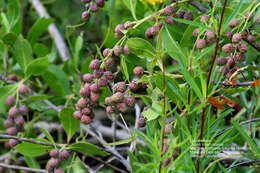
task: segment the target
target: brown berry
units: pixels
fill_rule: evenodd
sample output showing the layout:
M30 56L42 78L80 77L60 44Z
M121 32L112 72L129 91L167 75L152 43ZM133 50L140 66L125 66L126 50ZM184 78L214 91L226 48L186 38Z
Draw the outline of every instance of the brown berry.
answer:
M11 119L9 118L5 120L4 123L4 127L9 128L13 126L14 125L14 121Z
M239 52L243 53L247 52L248 48L246 44L242 42L241 41L238 45L238 48Z
M235 27L240 24L240 19L236 18L234 19L232 19L229 25L231 28Z
M9 109L8 115L12 118L18 115L19 112L18 111L17 107L13 107Z
M229 57L231 58L228 58L227 65L231 68L235 65L236 61L233 57Z
M119 103L118 105L117 103L117 108L120 112L125 113L126 112L128 108L126 104L124 103Z
M232 38L232 42L234 43L238 43L242 38L242 37L241 33L237 33L233 35Z
M105 62L104 66L105 70L110 70L111 71L115 69L116 67L116 63L114 59L115 58L108 58Z
M222 46L222 51L226 53L230 53L234 51L234 48L232 44L230 43L226 44Z
M8 143L9 143L9 145L11 148L14 147L19 144L19 141L15 139L10 139Z
M206 45L206 40L202 39L198 39L200 40L197 40L196 44L196 48L201 49L205 47Z
M94 77L93 74L84 74L83 77L83 81L89 83L91 83L92 82Z
M6 132L8 135L16 135L18 131L16 127L11 127L7 129Z
M24 94L28 94L29 93L29 89L25 84L21 84L19 87L19 93Z
M120 92L117 92L111 96L112 102L117 103L122 102L124 98L124 94Z
M81 111L82 114L85 115L91 115L92 111L91 109L87 107L88 108L83 108Z
M28 114L29 110L27 106L23 105L19 107L19 112L23 115L24 115Z
M59 149L54 149L49 152L50 157L54 158L58 158L59 156Z
M63 160L67 160L70 156L70 154L68 150L63 150L60 154L60 159Z
M98 70L100 67L100 61L96 59L94 61L93 59L89 65L89 68L93 70Z
M227 58L223 57L220 57L217 62L218 65L225 65L227 62Z
M81 122L85 124L89 124L93 121L92 120L90 116L83 115L81 119Z
M133 73L136 75L142 75L144 71L143 67L139 66L138 66L133 69Z
M82 118L82 113L79 111L75 111L73 114L74 117L79 120Z
M15 100L14 96L8 96L5 101L5 104L8 106L12 106L13 105Z

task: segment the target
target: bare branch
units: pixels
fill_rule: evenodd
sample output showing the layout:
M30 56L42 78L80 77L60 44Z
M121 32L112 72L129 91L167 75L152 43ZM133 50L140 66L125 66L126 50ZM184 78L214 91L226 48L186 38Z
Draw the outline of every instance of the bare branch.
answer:
M247 86L251 86L253 82L244 82L238 83L234 86L231 86L233 85L226 81L222 82L213 82L213 83L218 85L222 85L226 87L240 87Z
M30 168L21 166L13 165L9 165L4 163L0 163L0 166L3 167L11 169L21 170L33 172L48 173L46 170L40 169Z
M46 142L38 141L26 138L22 138L14 136L4 134L0 134L0 139L14 139L20 142L28 142L36 144L44 145L49 146L54 146L51 144ZM61 147L58 143L57 146Z
M189 3L193 6L195 7L201 12L205 13L209 11L209 9L208 9L201 4L197 1L193 0L191 0Z
M69 51L65 42L63 38L57 28L55 24L50 24L48 28L48 30L51 36L54 41L60 55L63 61L65 61L71 57ZM39 0L30 0L31 3L34 7L40 17L46 18L50 18L50 16L44 7Z

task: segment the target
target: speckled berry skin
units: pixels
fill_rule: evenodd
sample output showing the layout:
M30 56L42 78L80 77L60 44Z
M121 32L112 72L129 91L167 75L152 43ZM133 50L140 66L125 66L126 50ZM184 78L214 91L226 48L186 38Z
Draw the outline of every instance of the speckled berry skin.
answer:
M25 120L24 120L23 116L17 116L14 120L17 125L22 126L25 124Z
M116 63L114 59L115 58L108 58L105 62L104 68L106 69L104 70L110 71L114 70L116 67Z
M81 18L83 19L81 20L88 21L90 18L90 13L88 11L84 11L82 14Z
M115 113L115 109L111 106L107 106L106 108L106 112L109 114L111 114Z
M136 106L135 105L135 100L136 102L135 97L131 96L129 96L125 98L124 101L125 102L127 106L132 107Z
M133 69L133 73L136 75L142 75L144 72L144 68L140 66L138 66Z
M112 50L108 48L107 48L105 49L104 49L102 54L103 54L104 57L106 57L110 55L111 53L112 55Z
M235 27L240 24L240 19L236 18L234 19L232 19L229 25L231 28Z
M243 53L247 52L248 48L246 44L242 42L238 44L238 48L239 52Z
M14 96L8 96L5 101L5 105L10 106L12 106L13 105L15 100Z
M89 68L93 70L98 70L100 67L100 61L96 59L94 61L93 59L89 65Z
M125 55L129 56L130 55L132 54L130 53L128 45L124 45L123 50Z
M67 160L70 156L70 154L68 150L64 150L62 151L61 151L60 155L60 159L63 160Z
M201 22L204 23L208 22L208 21L210 17L207 15L202 15L200 19Z
M8 113L9 117L13 117L17 116L19 112L17 107L14 107L10 108Z
M246 36L248 37L246 39L251 43L255 42L256 41L256 37L250 34Z
M200 31L200 29L196 28L193 32L193 36L196 37L197 37Z
M7 118L4 122L4 127L9 128L13 126L14 125L14 121L13 120L8 118L8 120Z
M28 114L29 110L27 106L23 105L19 107L19 112L23 115L24 115Z
M227 62L227 58L223 57L222 57L218 59L217 62L218 65L225 65Z
M16 135L18 131L16 127L11 127L7 129L6 132L8 135Z
M239 43L237 42L241 41L242 37L241 33L237 33L233 35L232 38L232 42L235 43Z
M118 24L115 28L115 33L123 33L121 31L125 29L124 24Z
M75 111L73 114L74 117L79 120L82 118L82 113L79 111Z
M206 36L208 40L214 40L215 36L215 33L212 31L207 30L206 32Z
M83 81L89 83L91 83L92 82L94 77L93 74L89 74L88 72L88 74L84 74L83 77Z
M128 109L127 105L124 103L119 103L118 105L117 103L117 108L121 113L125 113Z
M85 124L90 124L92 121L91 117L89 116L84 115L83 117L82 115L81 122Z
M59 149L54 149L49 152L50 157L54 158L58 158L59 156Z
M126 89L126 83L124 82L120 82L116 83L113 87L113 90L116 92L122 92L123 93Z
M124 98L124 94L120 92L117 92L111 96L112 100L113 101L111 102L118 103L122 102Z
M93 12L97 12L99 10L99 6L98 8L97 4L92 4L90 5L89 6L89 11Z
M19 141L15 139L10 139L9 142L8 142L10 147L12 148L19 144Z
M100 90L100 86L99 88L98 84L94 83L90 85L90 91L93 92L98 93Z
M19 87L19 93L24 94L28 94L29 93L29 89L25 84L21 84Z
M87 103L86 99L82 98L80 98L77 103L77 107L80 108L84 108L85 107Z
M202 39L198 39L200 40L197 40L196 44L196 48L199 49L201 49L205 47L206 45L206 40Z
M172 6L169 6L165 7L161 14L161 15L165 16L169 16L173 14L174 10L174 7Z
M234 51L234 48L232 44L230 43L226 44L222 46L222 51L226 53L230 53Z
M47 169L48 171L52 171L59 165L60 161L58 159L52 158L48 161L47 165Z
M116 56L120 56L120 55L122 52L122 47L120 45L116 45L114 49L114 55Z

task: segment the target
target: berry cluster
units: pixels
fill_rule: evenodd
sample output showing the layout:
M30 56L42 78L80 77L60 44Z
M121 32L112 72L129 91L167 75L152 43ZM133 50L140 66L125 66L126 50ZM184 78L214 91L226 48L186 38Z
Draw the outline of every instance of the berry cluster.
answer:
M103 8L105 4L105 0L81 0L84 4L85 2L85 6L87 10L82 13L82 18L84 21L88 21L90 19L91 13L95 13L96 12L101 8Z
M78 101L76 105L77 109L78 110L74 112L74 117L80 120L82 123L87 124L91 123L93 118L94 118L93 107L98 105L99 100L101 93L101 87L105 87L109 85L107 84L115 79L115 74L111 71L104 71L104 69L100 67L101 65L100 61L96 59L89 64L89 68L94 71L93 72L93 73L84 74L83 77L83 81L85 82L84 86L81 87L80 91L80 95L82 96Z
M115 31L115 38L119 39L123 37L124 33L123 32L124 30L128 30L128 29L133 27L134 25L134 23L129 21L128 21L123 24L118 24L115 28L114 33Z
M222 67L218 71L224 74L225 74L227 78L230 78L231 76L238 68L236 65L237 62L243 62L245 58L244 53L246 53L248 49L246 42L254 44L256 40L255 36L248 31L243 31L241 32L234 33L230 32L227 32L226 35L230 40L230 42L223 45L222 48L222 52L223 52L229 55L230 56L224 57L220 57L218 60L218 65ZM240 19L236 18L230 22L229 27L234 28L240 25L241 21ZM251 20L253 16L248 14L245 14L245 19L250 20Z
M135 103L135 98L132 96L126 96L126 92L125 94L126 88L126 83L124 82L119 82L115 84L112 89L114 94L112 96L105 98L105 104L107 105L106 110L108 114L119 113L124 113L130 108L134 107Z
M46 167L47 171L51 173L51 172L58 173L63 173L66 172L62 169L57 169L57 168L59 165L61 161L67 160L70 156L70 154L68 150L64 150L54 149L50 151L49 154L51 158L47 163Z
M201 38L197 39L196 43L195 44L195 45L197 49L201 49L206 48L204 47L213 43L215 38L215 34L214 32L210 30L207 30L201 33ZM200 21L203 23L207 23L209 20L209 16L207 15L203 15L202 17L201 15ZM193 32L193 36L195 37L198 37L200 32L200 29L196 28Z
M18 106L20 107L14 106L15 102L15 97L13 96L8 96L5 101L6 106L9 106L8 116L6 120L4 122L4 126L7 128L6 133L9 135L15 136L19 132L23 131L25 122L23 115L29 114L28 113L29 111L27 107L24 105ZM15 139L10 139L9 141L5 143L5 146L9 148L9 147L13 147L17 145L19 142ZM19 88L19 93L21 94L25 94L29 93L29 90L27 86L23 84L21 84Z

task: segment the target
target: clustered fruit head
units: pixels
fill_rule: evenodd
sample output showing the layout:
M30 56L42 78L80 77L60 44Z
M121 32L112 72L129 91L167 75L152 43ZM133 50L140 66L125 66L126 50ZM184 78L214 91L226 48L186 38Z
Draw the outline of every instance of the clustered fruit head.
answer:
M61 161L67 160L70 156L70 152L68 150L62 149L63 150L56 149L54 149L50 151L49 154L51 158L50 159L47 163L46 168L48 172L60 173L64 173L65 171L62 169L58 169L58 167Z
M228 79L233 73L237 71L238 67L235 65L239 62L241 62L245 60L245 56L244 55L247 51L248 49L247 42L253 44L256 40L255 36L249 31L234 32L236 31L230 32L230 31L226 33L226 35L230 40L230 42L223 45L221 49L228 56L218 58L218 60L217 64L220 66L219 71L220 73L225 74ZM234 18L236 19L232 19L229 25L232 29L240 25L242 19ZM249 14L245 14L245 19L242 20L251 20L252 16Z
M79 120L83 123L85 124L89 124L93 121L94 115L93 108L98 105L100 96L102 92L101 88L104 87L108 87L109 82L113 82L116 76L116 74L112 71L115 65L114 59L112 59L108 58L105 62L104 68L101 68L101 62L97 59L92 60L89 65L89 68L94 72L92 73L84 74L82 78L85 83L84 84L81 88L80 91L81 98L77 101L76 107L77 109L74 113L74 117ZM110 53L110 49L105 49L103 53L104 54L108 55Z
M144 107L142 112L137 122L137 124L139 128L145 127L146 123L146 119L143 115L143 112L147 110L149 108L145 107Z
M127 29L133 28L134 24L133 22L128 21L123 24L118 24L115 28L114 30L115 34L115 38L119 39L123 37L124 33L122 32L125 30L129 30Z
M25 105L21 105L20 107L15 106L15 97L13 96L9 96L5 99L5 103L9 108L8 112L8 116L7 118L4 122L4 126L6 129L6 133L9 135L15 136L19 132L23 131L25 122L23 115L24 115L28 114L29 110L28 109ZM5 146L8 147L12 147L16 146L19 142L18 140L14 139L10 139L10 140L6 142Z
M81 0L84 4L85 2L85 6L87 10L82 13L82 18L84 21L88 21L90 19L91 13L94 13L98 11L99 9L104 7L105 5L105 0Z

